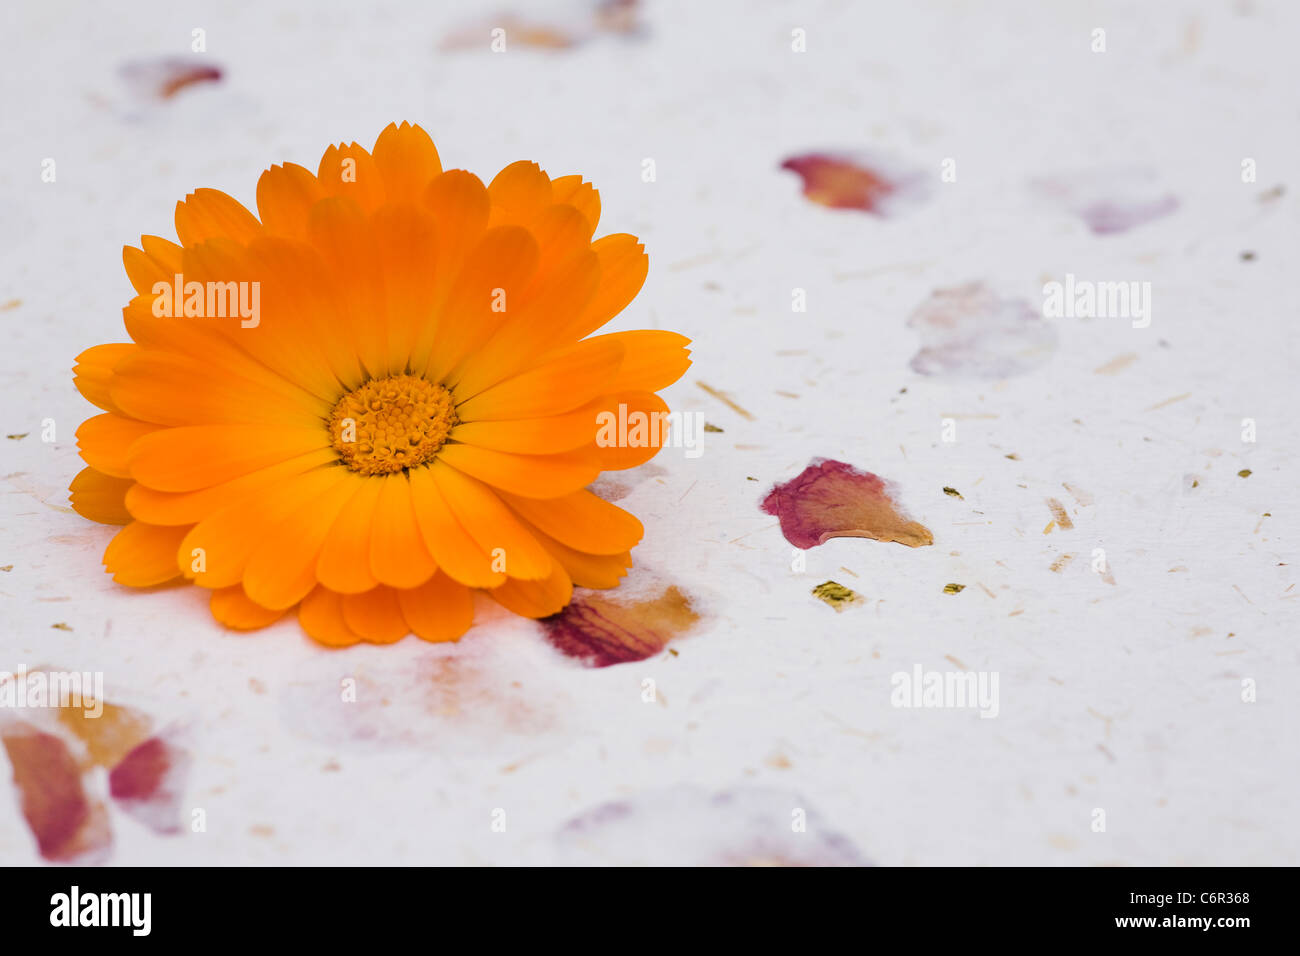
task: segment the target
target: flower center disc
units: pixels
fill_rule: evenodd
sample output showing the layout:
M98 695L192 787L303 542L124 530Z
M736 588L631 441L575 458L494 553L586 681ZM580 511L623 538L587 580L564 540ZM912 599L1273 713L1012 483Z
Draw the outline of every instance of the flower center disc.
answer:
M348 467L363 475L390 474L428 462L444 444L451 430L457 423L452 395L445 387L414 376L403 374L370 381L344 396L334 408L329 425L332 444Z

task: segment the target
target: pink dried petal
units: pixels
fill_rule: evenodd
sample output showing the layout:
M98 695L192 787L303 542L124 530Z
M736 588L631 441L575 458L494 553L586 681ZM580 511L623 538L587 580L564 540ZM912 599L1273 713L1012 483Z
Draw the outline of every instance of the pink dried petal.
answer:
M921 336L921 348L911 360L910 367L919 374L952 379L1002 379L1030 371L1046 362L1056 348L1058 336L1055 326L1043 319L1041 312L1024 299L1003 297L980 281L936 289L911 314L907 324Z
M569 605L557 614L542 621L548 641L566 655L580 659L594 667L603 667L645 659L662 651L669 641L689 630L700 619L688 597L675 586L669 586L656 597L646 600L617 602L595 591L578 591Z
M847 154L809 153L787 158L780 166L798 174L803 179L803 195L812 202L834 209L851 209L886 217L897 211L909 200L923 198L923 179L914 172L901 169L889 161L879 158Z
M222 70L217 66L191 58L177 57L161 57L153 59L132 61L123 66L121 72L128 84L143 98L169 99L185 88L198 84L219 82L223 76Z
M815 547L834 537L864 537L916 547L933 544L933 536L929 530L901 513L890 495L890 488L880 477L835 460L816 459L798 476L786 483L775 486L762 503L762 510L779 518L782 532L791 544L802 549Z
M185 775L188 769L189 757L185 751L162 737L151 737L133 748L109 774L110 793L123 810L158 833L175 833L181 830L179 813Z
M6 727L1 738L13 769L13 782L20 795L22 813L36 840L39 853L45 860L61 862L93 862L105 855L111 844L111 834L104 805L90 799L85 791L77 762L65 743L58 737L20 723Z

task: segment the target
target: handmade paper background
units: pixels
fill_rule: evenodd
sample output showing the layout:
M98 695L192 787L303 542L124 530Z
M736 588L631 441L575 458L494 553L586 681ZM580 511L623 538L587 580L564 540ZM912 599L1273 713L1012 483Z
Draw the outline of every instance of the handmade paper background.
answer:
M586 3L470 5L410 3L18 3L4 4L0 219L4 510L0 544L0 670L45 666L105 673L106 695L167 742L174 794L160 822L110 794L109 769L82 754L99 730L49 729L86 763L83 794L106 815L98 858L113 863L575 863L864 862L887 864L1293 864L1298 862L1295 537L1297 160L1298 8L1291 3L649 3L596 16ZM668 654L601 669L586 668L545 643L540 626L481 602L476 625L459 644L321 649L290 619L252 636L223 631L194 587L135 594L111 583L98 562L111 533L68 509L65 489L80 467L72 432L93 410L71 387L73 356L95 343L122 340L122 244L170 231L174 203L198 185L223 189L252 207L257 174L274 161L314 166L330 141L371 142L388 122L406 119L430 130L446 165L488 176L520 157L592 180L602 192L601 232L632 231L646 243L652 266L643 293L613 326L679 329L694 340L694 367L665 397L718 427L695 460L676 449L601 486L646 523L626 593L675 584L703 618ZM1043 284L1066 277L1152 283L1150 327L1121 318L1047 318L1056 333L1016 375L984 379L913 370L923 331L907 321L935 290L981 281L998 296L1041 306ZM843 537L808 551L803 572L761 498L820 456L844 461L894 482L902 505L935 536L929 548ZM887 217L810 203L784 160L827 150L855 152L920 175L923 196ZM1000 714L891 707L890 675L916 666L998 673ZM1177 208L1114 234L1098 235L1044 182L1125 203L1175 196ZM0 773L0 861L42 862L6 770ZM160 56L222 73L159 100L149 90ZM958 367L1016 353L1025 343L1012 331L953 346ZM809 593L830 578L863 595L840 614ZM507 52L488 48L497 24L507 24ZM793 810L808 811L807 833L791 833ZM190 52L193 29L206 30L206 53ZM359 700L340 702L340 682L351 679Z

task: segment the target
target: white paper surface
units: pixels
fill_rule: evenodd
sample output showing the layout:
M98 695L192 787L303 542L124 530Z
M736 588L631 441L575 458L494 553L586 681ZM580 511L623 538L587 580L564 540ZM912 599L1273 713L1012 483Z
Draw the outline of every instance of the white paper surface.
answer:
M572 50L441 51L444 36L493 16L431 3L5 5L0 294L4 391L3 439L0 670L39 665L104 672L109 696L185 733L192 758L182 808L205 810L207 832L161 837L110 805L114 864L734 862L780 853L794 808L815 814L807 837L880 864L1295 864L1298 860L1295 534L1297 174L1295 4L1244 2L1183 4L649 3L641 40L599 34ZM590 670L550 649L537 626L481 601L476 625L458 645L402 644L331 652L310 643L292 618L250 636L223 631L197 588L136 594L111 583L98 562L112 532L69 511L65 488L80 467L72 432L94 410L73 390L70 367L81 349L124 338L120 310L130 294L119 251L144 233L170 235L174 203L197 186L221 188L252 207L258 173L275 161L314 166L329 142L373 139L391 120L417 121L433 135L445 164L489 177L514 159L537 160L553 177L579 171L602 191L601 233L632 232L647 244L652 271L643 291L612 328L673 328L693 338L694 367L665 397L720 427L695 460L674 449L618 479L646 529L633 573L679 584L706 617L673 656ZM1139 330L1125 319L1056 319L1057 347L1040 367L1003 381L927 378L908 367L922 341L906 319L937 288L977 281L1033 303L1064 275L1152 283L1152 324ZM885 476L936 543L917 549L847 537L808 551L804 573L759 498L820 456ZM783 159L823 150L868 150L934 175L931 198L891 220L811 204ZM1114 236L1098 236L1030 184L1119 166L1151 170L1180 203L1177 212ZM894 672L956 669L999 674L999 715L891 707ZM117 72L134 57L188 55L194 27L226 78L155 104L134 99ZM0 861L40 863L14 793L0 778ZM808 593L828 577L863 593L866 603L837 614ZM575 842L569 821L621 801L636 823L597 827ZM582 5L525 5L516 15L562 25L585 20ZM1063 503L1075 527L1045 534L1051 497ZM721 389L754 415L748 422L697 386ZM1114 584L1091 570L1095 548L1103 548ZM1127 352L1138 358L1112 375L1094 371ZM358 684L358 703L339 703L340 680ZM57 160L57 182L41 183L42 159ZM794 288L807 290L807 313L790 311ZM791 51L792 29L806 29L807 53ZM1106 29L1107 52L1090 52L1093 29ZM957 181L939 181L943 159L956 159ZM655 680L660 703L642 702L643 680ZM1244 158L1256 160L1258 181L1242 183Z

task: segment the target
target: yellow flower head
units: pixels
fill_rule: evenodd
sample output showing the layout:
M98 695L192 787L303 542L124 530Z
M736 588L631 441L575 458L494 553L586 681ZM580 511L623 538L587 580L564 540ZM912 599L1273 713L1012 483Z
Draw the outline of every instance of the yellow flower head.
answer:
M575 175L551 179L529 161L506 166L487 186L465 170L443 170L434 143L418 125L386 127L370 153L356 144L328 148L315 175L293 163L269 168L257 183L257 216L221 191L200 188L176 206L177 243L149 235L123 254L136 295L123 311L130 343L95 346L77 357L76 387L103 411L76 432L86 467L70 485L74 509L93 520L122 526L103 559L116 582L142 588L184 578L210 590L213 616L234 629L262 628L295 607L304 630L326 645L395 641L410 632L430 641L456 640L472 623L472 589L482 589L516 614L542 618L565 607L574 587L615 587L643 530L638 519L584 489L604 470L634 467L652 458L659 446L599 441L601 420L668 413L656 392L678 379L689 365L687 338L671 332L637 331L591 336L633 300L647 276L647 257L634 236L619 233L592 240L601 207L595 189Z

